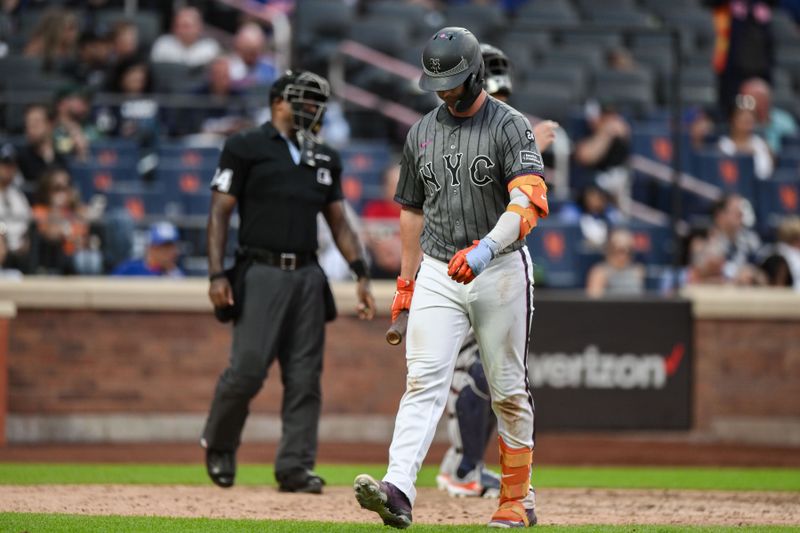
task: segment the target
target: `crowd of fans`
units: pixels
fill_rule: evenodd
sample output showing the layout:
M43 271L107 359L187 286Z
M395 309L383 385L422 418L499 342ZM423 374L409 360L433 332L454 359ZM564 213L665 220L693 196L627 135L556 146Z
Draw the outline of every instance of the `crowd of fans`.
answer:
M132 249L132 222L110 223L102 199L81 199L68 171L72 161L86 161L95 143L122 138L134 141L147 156L166 138L199 138L217 143L234 132L265 120L263 96L278 73L270 48L269 27L242 16L229 34L205 25L203 11L189 5L172 10L172 3L140 2L141 9L156 11L166 24L149 40L134 19L99 17L102 8L119 7L114 0L97 0L87 7L81 2L3 2L0 18L0 55L28 57L41 62L42 75L59 82L48 101L31 102L24 110L21 135L15 138L13 130L0 145L0 257L3 277L39 273L62 274L179 275L180 237L176 228L160 221L148 229L138 254ZM624 228L630 218L632 174L628 165L634 125L629 114L599 97L585 103L583 126L572 131L572 166L578 174L589 178L572 182L571 201L558 203L551 218L580 226L583 244L605 258L588 271L585 288L591 296L644 292L646 268L636 260L635 242ZM735 25L727 59L714 58L720 91L717 106L685 108L683 120L693 149L752 156L757 179L770 180L786 140L800 136L796 116L772 104L771 71L773 48L759 49L747 69L736 63L736 56L754 35ZM754 285L768 284L800 287L800 234L796 217L781 222L775 243L762 245L753 227L752 199L728 194L714 206L704 227L691 230L684 238L681 269L662 274L664 290L695 283ZM374 276L393 278L399 269L398 205L392 202L398 167L394 164L385 169L383 194L364 203L358 213L350 211L367 244ZM323 132L334 145L346 144L350 130L339 103L333 101ZM608 53L606 69L617 71L636 70L636 59L621 47ZM336 259L326 258L325 235L321 236L321 261L333 278L347 276L346 268L336 269ZM39 14L34 24L24 32L22 22L29 7ZM501 2L507 13L514 13L525 1ZM406 1L440 9L452 2ZM710 9L720 9L726 2L705 2ZM280 8L291 12L292 2L278 2ZM760 31L769 37L769 25L757 24Z

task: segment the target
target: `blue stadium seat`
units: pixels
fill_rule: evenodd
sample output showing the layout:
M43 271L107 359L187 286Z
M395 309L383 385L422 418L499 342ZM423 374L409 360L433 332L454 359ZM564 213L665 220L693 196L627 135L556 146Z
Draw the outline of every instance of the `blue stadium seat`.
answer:
M755 190L755 179L753 160L751 156L737 156L729 157L716 152L703 152L694 154L693 161L693 173L699 178L720 188L726 193L737 193L747 198L754 198Z
M579 276L577 249L581 238L579 226L575 224L567 224L545 219L528 235L527 241L534 264L543 269L545 273L545 282L548 287L569 288L575 288L583 285L583 281Z
M88 200L92 195L110 190L119 183L139 183L140 179L135 164L121 165L103 165L73 161L69 168L73 181L78 188L84 201Z
M792 171L778 170L771 179L757 182L756 187L757 192L756 203L757 221L762 232L768 234L776 228L782 217L800 214L800 175Z
M107 202L107 210L123 208L129 213L134 220L140 220L146 215L163 215L164 211L164 198L160 191L143 189L137 190L127 190L123 189L119 190L112 189L104 192Z
M159 162L159 166L171 168L180 168L184 169L191 168L216 168L219 160L220 150L215 147L189 147L182 145L174 144L172 145L162 145L158 147Z

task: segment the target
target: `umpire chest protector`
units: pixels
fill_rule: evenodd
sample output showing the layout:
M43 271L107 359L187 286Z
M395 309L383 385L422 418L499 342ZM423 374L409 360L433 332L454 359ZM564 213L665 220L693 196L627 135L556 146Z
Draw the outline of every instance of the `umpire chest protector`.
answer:
M226 143L211 189L237 196L240 219L239 245L283 252L315 252L317 248L317 214L330 202L342 199L340 180L341 164L337 153L323 144L297 146L305 149L299 165L294 162L287 141L270 122L261 126L233 136Z

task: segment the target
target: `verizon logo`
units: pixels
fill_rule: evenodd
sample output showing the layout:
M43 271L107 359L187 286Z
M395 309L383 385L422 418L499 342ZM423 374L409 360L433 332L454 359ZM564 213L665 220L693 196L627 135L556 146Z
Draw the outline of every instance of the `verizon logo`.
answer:
M534 387L614 389L659 389L665 386L668 378L676 372L684 355L685 349L683 344L676 344L670 354L666 357L659 354L627 354L601 353L597 346L589 345L580 354L554 353L532 354L530 364L530 377Z

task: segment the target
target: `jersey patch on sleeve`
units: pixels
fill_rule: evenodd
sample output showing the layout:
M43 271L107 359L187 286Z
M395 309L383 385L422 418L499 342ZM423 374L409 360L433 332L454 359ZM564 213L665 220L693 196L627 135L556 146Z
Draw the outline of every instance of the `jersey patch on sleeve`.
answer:
M543 167L543 161L541 155L535 152L522 150L524 151L520 151L520 161L523 167L530 166L532 165L538 168Z
M231 186L233 175L233 171L230 169L223 169L217 168L211 182L211 187L221 192L229 192Z
M531 130L526 130L525 135L526 139L529 141L533 142L535 139L533 134Z

